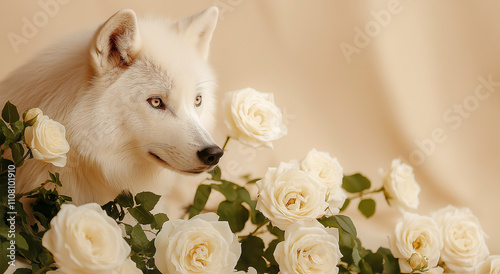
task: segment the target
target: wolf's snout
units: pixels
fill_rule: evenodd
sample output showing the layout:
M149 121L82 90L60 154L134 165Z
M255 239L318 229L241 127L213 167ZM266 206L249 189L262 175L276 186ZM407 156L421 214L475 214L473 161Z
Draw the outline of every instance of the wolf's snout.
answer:
M201 161L203 163L206 165L214 165L218 163L223 154L223 150L220 147L216 146L210 146L198 151L197 153L198 157Z

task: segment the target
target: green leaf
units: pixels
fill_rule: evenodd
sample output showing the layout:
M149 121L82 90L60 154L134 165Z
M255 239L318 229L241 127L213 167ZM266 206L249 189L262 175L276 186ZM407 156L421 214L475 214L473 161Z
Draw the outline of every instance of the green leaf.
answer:
M128 224L124 224L126 234L129 235L132 233L133 228L134 227Z
M274 252L278 243L282 242L281 241L277 239L275 239L269 243L268 247L265 251L264 253L264 257L269 261L271 265L278 265L278 264L274 257Z
M2 111L2 117L5 122L9 123L13 123L19 120L19 114L15 105L14 105L8 101L7 102Z
M116 202L111 201L105 204L106 205L101 206L102 209L106 211L107 215L116 220L117 218L118 220L120 216L120 212L117 207L115 203Z
M33 273L31 269L25 268L20 268L16 269L13 273L14 274L31 274Z
M2 126L0 125L0 147L6 140L6 138L4 134L3 133ZM0 124L5 123L3 121L3 120L0 120Z
M245 226L246 221L248 220L249 214L248 210L240 203L227 201L224 201L219 204L217 211L217 215L219 215L221 221L228 221L228 222L233 233L241 231Z
M261 178L256 178L258 179L254 179L247 182L246 184L254 184L261 180Z
M342 207L340 208L340 212L344 211L349 206L351 199L347 198L344 203Z
M150 243L142 228L140 224L136 224L133 228L130 235L131 239L131 247L135 252L139 252L145 250L146 250L150 247Z
M271 234L276 236L279 241L283 241L284 239L284 231L278 228L279 227L272 226L272 225L270 222L267 226L268 230Z
M376 202L372 199L365 199L361 200L358 206L359 211L367 218L369 218L374 215L376 207Z
M2 120L0 120L0 126L2 133L5 137L5 140L10 141L14 141L15 137L14 133L8 128ZM4 142L5 144L5 141Z
M161 196L151 192L141 192L136 195L135 198L136 203L143 206L146 210L151 211L156 205L161 197Z
M371 184L370 180L361 174L357 173L352 175L343 177L343 181L342 186L347 192L352 193L358 193L370 188Z
M373 272L372 268L369 263L368 264L365 260L361 260L359 263L360 271L361 274L373 274Z
M399 262L397 258L395 258L389 249L380 247L377 251L376 253L382 255L384 259L384 266L383 266L385 273L390 274L396 274L400 273L400 271Z
M156 229L160 230L165 222L169 220L168 216L166 214L162 213L159 213L154 215L154 219L155 219L153 223L151 223L151 227L152 229Z
M378 253L374 253L370 251L368 251L368 255L367 253L363 258L363 260L371 266L372 271L377 273L381 273L384 271L383 262L383 255L382 255Z
M353 248L352 255L353 261L356 266L358 266L359 262L361 261L361 257L359 253L359 249L356 247L357 248Z
M339 228L355 237L357 237L357 233L356 228L350 218L344 215L338 215L330 217L317 220L327 227L334 227Z
M17 137L19 137L22 132L23 132L24 128L24 123L20 120L10 124L13 131L13 134Z
M223 180L220 180L221 184L211 184L212 189L219 191L220 193L224 195L227 200L232 202L236 200L238 196L236 190L237 190L239 186L231 182Z
M199 214L204 208L207 202L210 195L212 189L210 185L206 185L202 184L198 186L194 199L193 204L190 208L189 214L189 218L191 218Z
M236 266L236 270L242 270L247 271L248 267L251 266L255 268L258 273L264 273L267 267L267 264L263 257L265 245L261 238L254 236L250 235L242 240L241 241L241 248L242 252L239 260Z
M207 172L212 175L212 176L211 180L216 181L220 181L222 173L221 170L219 166L214 166L216 167L211 170L212 171Z
M15 239L16 245L19 249L28 250L29 250L29 246L23 236L18 233L15 234Z
M130 191L124 191L122 192L113 200L121 206L125 208L129 208L134 206L134 198Z
M19 143L11 143L10 146L12 154L12 159L13 157L14 162L17 167L21 166L24 161L24 150L23 146Z
M155 220L154 216L146 209L141 205L139 206L138 206L131 208L128 209L129 213L136 219L138 223L143 224L150 224L154 222Z

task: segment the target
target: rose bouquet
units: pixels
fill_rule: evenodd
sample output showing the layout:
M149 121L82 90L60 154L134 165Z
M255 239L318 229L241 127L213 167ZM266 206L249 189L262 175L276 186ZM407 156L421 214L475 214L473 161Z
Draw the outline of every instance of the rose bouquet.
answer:
M103 205L93 203L76 206L71 204L72 199L59 193L64 178L59 178L59 174L49 174L49 179L33 190L25 193L15 193L10 187L10 177L29 157L64 167L69 146L65 139L65 127L52 120L37 109L27 110L21 120L15 106L7 102L2 112L0 141L1 149L0 242L3 254L0 260L0 272L25 263L16 273L259 273L499 273L500 263L498 256L490 256L479 221L468 209L460 209L450 206L426 216L408 212L418 207L420 187L415 178L412 167L396 159L389 170L382 172L381 187L372 187L371 181L360 173L344 176L340 162L328 153L312 149L301 161L293 160L269 168L261 178L243 178L241 182L233 182L225 179L223 170L217 167L208 173L197 189L192 204L187 210L188 219L170 219L163 213L151 213L161 196L145 191L134 195L125 191L113 200ZM226 124L230 130L224 149L231 138L253 147L272 147L272 142L287 134L287 129L282 120L281 110L275 105L273 95L248 88L227 94L225 101ZM342 213L350 204L357 203L357 208L368 219L376 212L376 204L371 195L383 194L390 205L399 208L403 214L388 239L387 248L381 247L375 251L364 248L357 234L356 227L350 218ZM219 192L223 198L215 210L208 211L205 207L213 191ZM250 193L248 185L256 185L257 193Z

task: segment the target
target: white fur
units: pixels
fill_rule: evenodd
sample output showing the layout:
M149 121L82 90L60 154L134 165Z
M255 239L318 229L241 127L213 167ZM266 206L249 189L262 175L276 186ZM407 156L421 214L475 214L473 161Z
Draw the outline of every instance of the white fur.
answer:
M75 204L91 202L103 203L111 200L125 188L137 192L146 189L154 189L159 185L172 184L173 172L188 173L200 172L212 168L199 161L196 153L202 148L215 145L208 132L214 125L214 96L215 80L211 69L206 63L209 44L217 20L218 10L214 7L177 22L166 19L142 18L137 19L133 10L121 10L96 30L81 33L44 51L30 62L16 70L0 83L0 102L11 101L22 111L37 106L46 114L66 127L66 136L71 147L66 167L60 168L35 160L28 161L17 173L17 191L28 191L48 179L48 171L60 173L63 184L62 192L73 197ZM146 101L152 96L160 96L168 106L166 110L155 109ZM202 105L196 108L194 101L198 94L202 95ZM168 166L149 154L150 150L167 162Z

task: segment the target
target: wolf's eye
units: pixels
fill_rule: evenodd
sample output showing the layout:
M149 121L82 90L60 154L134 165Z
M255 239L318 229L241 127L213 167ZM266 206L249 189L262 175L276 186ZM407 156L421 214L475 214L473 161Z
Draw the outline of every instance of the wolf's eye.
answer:
M147 99L148 103L154 108L159 109L165 109L165 106L161 98L155 97L151 97Z
M197 95L195 99L195 106L198 107L202 104L202 97L201 95Z

